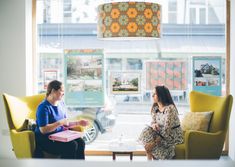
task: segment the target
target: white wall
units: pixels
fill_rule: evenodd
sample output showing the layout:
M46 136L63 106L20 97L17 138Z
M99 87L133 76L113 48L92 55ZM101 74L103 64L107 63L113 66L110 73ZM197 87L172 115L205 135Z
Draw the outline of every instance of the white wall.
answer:
M235 9L235 1L233 0L231 0L231 10L230 14L231 18L231 33L230 40L231 38L231 43L230 47L231 49L230 53L231 57L230 63L231 61L230 74L231 80L230 84L231 94L232 94L234 98L233 107L230 119L230 123L229 138L229 155L231 158L231 159L235 160L235 77L234 73L235 69L235 33L235 15L234 17Z
M22 96L26 95L27 91L27 86L33 84L27 81L31 77L26 74L33 70L28 69L28 65L31 58L32 52L31 38L32 24L30 24L32 16L31 0L0 0L0 64L0 95L5 92L13 95ZM11 149L11 144L8 132L8 127L5 114L5 110L3 105L2 96L0 98L0 158L9 157L15 157ZM28 36L25 35L28 33Z

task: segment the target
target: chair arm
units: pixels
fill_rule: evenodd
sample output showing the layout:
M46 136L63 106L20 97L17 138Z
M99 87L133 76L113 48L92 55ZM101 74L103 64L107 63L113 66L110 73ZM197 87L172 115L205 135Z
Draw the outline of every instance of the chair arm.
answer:
M35 148L35 136L33 131L21 131L19 132L15 130L11 130L10 133L12 143L13 147L13 149L17 158L32 158Z
M185 132L185 153L186 159L218 159L220 156L222 152L224 141L224 132L222 131L220 131L213 133L198 131L197 131L190 130Z

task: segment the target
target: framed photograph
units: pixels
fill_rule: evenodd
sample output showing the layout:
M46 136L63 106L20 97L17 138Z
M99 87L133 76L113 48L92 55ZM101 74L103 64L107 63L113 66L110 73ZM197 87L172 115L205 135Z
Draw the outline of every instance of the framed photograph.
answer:
M221 68L221 57L193 57L193 70L192 68L193 74L193 90L194 90L219 96L222 94L222 86L221 79L222 81Z
M65 96L65 101L67 105L79 107L100 107L104 105L104 78L103 49L70 49L68 50L64 50L65 64L65 87L66 91Z
M48 83L53 80L58 80L58 70L44 70L43 74L44 82L44 88L46 91Z
M140 93L140 89L141 85L140 86L141 73L137 72L111 72L110 77L110 83L111 93L114 94L138 94Z
M72 80L79 80L83 79L86 80L88 79L93 80L98 79L102 79L102 56L79 56L69 55L65 58L67 58L67 79Z
M153 90L156 85L165 85L171 90L183 90L187 89L186 66L186 61L178 61L166 60L162 60L160 61L147 61L146 64L146 89L149 91Z

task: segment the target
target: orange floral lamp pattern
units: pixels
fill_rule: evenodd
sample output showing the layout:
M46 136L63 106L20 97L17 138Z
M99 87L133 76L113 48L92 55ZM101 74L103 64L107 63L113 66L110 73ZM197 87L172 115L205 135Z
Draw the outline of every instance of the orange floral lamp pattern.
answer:
M160 38L161 26L160 27L161 21L161 5L156 3L144 2L116 2L112 3L108 3L99 5L98 10L98 32L97 34L98 38L126 37L147 37Z

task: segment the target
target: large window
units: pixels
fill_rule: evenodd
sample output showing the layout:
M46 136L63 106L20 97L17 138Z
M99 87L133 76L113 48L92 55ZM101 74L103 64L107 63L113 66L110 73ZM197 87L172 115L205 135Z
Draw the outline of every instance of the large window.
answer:
M225 95L225 75L225 20L225 2L222 0L190 0L186 1L167 0L162 2L162 23L162 36L159 40L140 41L142 40L122 41L104 41L96 39L97 5L108 1L76 0L37 0L37 19L38 39L37 60L37 85L34 92L45 92L47 84L51 79L59 79L65 83L69 83L70 87L66 87L66 91L83 92L82 97L71 94L64 97L75 103L67 103L70 116L85 115L91 115L92 119L95 120L93 130L93 138L96 138L99 132L106 133L105 135L99 135L96 141L105 141L107 142L123 133L129 138L135 138L145 123L149 122L150 116L149 112L152 102L151 93L155 85L164 84L169 88L181 115L189 110L188 101L188 94L193 88L193 83L195 79L195 70L201 69L194 69L193 60L203 58L213 58L221 60L220 72L219 76L221 80L219 90L221 95ZM93 97L97 90L103 94L96 94L97 98L104 98L103 102L98 103L92 107L76 105L78 100L82 104L87 104L86 98ZM136 130L129 132L127 128L122 133L117 130L121 126ZM75 70L73 79L67 75L70 68ZM204 78L205 82L209 83L210 78ZM68 64L68 56L72 56L71 57ZM88 59L83 57L89 55ZM111 133L110 128L114 128ZM204 86L212 86L208 84ZM203 66L207 64L200 64ZM90 103L95 102L91 100Z

